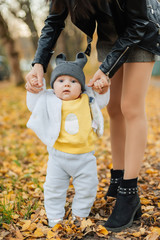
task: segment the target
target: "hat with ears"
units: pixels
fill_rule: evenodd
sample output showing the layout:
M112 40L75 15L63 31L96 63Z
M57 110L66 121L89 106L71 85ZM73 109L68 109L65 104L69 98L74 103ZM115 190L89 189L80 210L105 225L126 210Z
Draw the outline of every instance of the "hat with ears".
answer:
M83 68L85 65L87 61L87 59L86 55L82 52L81 52L76 55L76 60L74 61L66 61L66 57L63 53L59 54L56 58L56 67L53 71L51 75L51 79L50 84L52 89L53 87L54 82L57 78L58 77L62 75L68 75L73 77L77 79L81 85L82 93L85 89L85 76L83 72Z

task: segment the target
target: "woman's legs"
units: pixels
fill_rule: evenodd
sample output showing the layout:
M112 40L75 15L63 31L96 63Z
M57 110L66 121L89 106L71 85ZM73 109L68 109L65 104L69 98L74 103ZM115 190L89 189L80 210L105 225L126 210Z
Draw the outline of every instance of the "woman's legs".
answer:
M144 63L125 63L123 67L116 73L112 79L111 90L111 94L110 101L107 108L110 118L111 147L112 151L113 169L125 169L124 179L136 178L138 175L143 157L146 144L147 127L145 109L145 99L152 70L154 63L150 62L146 62Z
M124 159L125 139L125 123L123 115L121 109L121 98L122 92L123 72L123 68L121 67L114 76L111 80L112 83L110 89L110 100L108 105L107 108L110 118L110 127L111 143L112 157L113 165L113 169L116 170L124 169Z
M123 67L123 79L121 101L121 108L125 121L125 130L126 134L125 138L124 171L124 176L120 184L118 192L117 197L116 203L112 213L105 224L105 226L108 230L116 232L120 231L132 225L133 221L141 216L141 205L140 200L138 195L137 182L137 176L138 176L142 161L146 144L147 134L147 127L145 109L145 98L147 91L150 78L153 66L153 63L149 62L147 63L125 63Z
M147 62L143 63L125 63L123 69L123 83L122 90L121 107L122 111L125 121L126 130L125 149L125 153L124 157L125 165L124 179L128 179L137 178L139 173L145 149L147 137L147 123L145 109L145 99L153 66L153 62ZM124 137L122 135L122 140Z

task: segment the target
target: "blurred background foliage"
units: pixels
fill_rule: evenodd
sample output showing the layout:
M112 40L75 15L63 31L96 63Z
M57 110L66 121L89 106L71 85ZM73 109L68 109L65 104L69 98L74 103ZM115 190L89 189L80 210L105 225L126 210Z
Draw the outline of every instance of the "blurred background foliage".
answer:
M49 8L49 4L47 4L46 0L0 0L0 56L5 57L5 62L3 65L7 64L7 71L10 72L10 76L9 80L16 85L20 85L24 83L24 78L27 72L29 72L31 68L31 64L36 50L39 37L41 33L41 30L44 24L44 21L48 14ZM69 60L73 60L75 56L78 51L84 51L87 45L87 40L83 33L71 23L70 17L68 17L66 21L66 26L60 36L55 48L55 53L51 59L51 63L49 67L45 78L49 80L49 77L54 65L54 57L61 52L64 52ZM98 66L96 58L96 50L92 46L92 52L90 60L86 67L86 70L90 77L93 72L89 69L93 69ZM1 79L6 78L5 74L1 72ZM95 33L93 44L94 45L96 41L96 35ZM2 68L2 64L0 63L0 68Z

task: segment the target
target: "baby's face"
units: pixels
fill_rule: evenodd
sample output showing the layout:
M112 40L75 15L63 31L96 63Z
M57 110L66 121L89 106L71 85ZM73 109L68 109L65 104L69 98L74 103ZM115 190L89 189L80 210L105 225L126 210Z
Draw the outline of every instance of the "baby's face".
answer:
M59 76L55 81L53 86L56 96L62 100L66 100L66 101L70 100L74 100L78 98L80 96L81 92L81 86L78 80L71 76L65 75L61 75L63 76Z

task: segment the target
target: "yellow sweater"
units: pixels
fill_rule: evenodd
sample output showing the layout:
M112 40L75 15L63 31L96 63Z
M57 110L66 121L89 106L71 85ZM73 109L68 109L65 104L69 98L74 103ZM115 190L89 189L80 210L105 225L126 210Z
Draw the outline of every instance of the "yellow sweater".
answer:
M60 151L73 154L77 154L86 153L94 150L94 143L96 134L94 132L92 126L92 121L89 103L89 99L87 94L82 94L81 97L75 100L66 101L62 101L61 126L61 128L59 136L57 140L54 145L54 148Z

